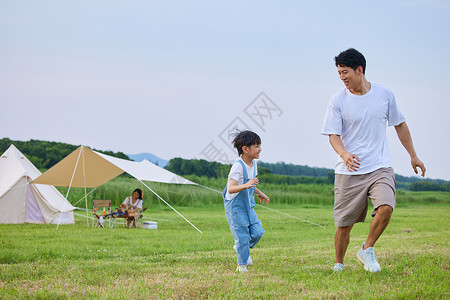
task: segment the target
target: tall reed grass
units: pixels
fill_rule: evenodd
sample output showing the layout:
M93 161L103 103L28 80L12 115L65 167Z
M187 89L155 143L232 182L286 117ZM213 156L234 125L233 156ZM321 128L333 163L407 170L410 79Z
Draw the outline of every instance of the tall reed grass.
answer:
M182 185L147 182L145 184L166 201L172 205L181 206L202 206L222 203L221 193L226 183L226 179L222 178L211 178L195 176L184 176L192 181L204 186ZM332 205L334 200L333 186L325 184L306 184L288 185L266 184L262 183L257 187L270 197L272 204L299 204L324 205L322 206ZM88 208L92 208L92 200L97 199L105 199L112 200L112 204L113 208L118 207L128 195L129 197L135 188L141 188L144 193L144 207L153 207L161 204L159 198L138 181L128 176L120 176L93 190L89 188L87 199ZM397 190L397 204L402 205L413 203L427 204L430 203L445 203L450 204L450 193L444 192L414 192L401 190ZM85 207L84 188L72 188L69 193L68 200L77 207ZM67 188L58 188L65 196L67 192Z

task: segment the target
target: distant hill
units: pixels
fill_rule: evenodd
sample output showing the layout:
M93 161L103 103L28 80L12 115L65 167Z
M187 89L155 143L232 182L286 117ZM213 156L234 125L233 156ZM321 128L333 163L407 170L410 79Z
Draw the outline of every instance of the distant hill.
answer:
M169 161L167 160L162 159L155 155L150 153L142 153L138 154L127 154L128 157L133 160L139 162L144 160L145 159L163 168L168 165Z

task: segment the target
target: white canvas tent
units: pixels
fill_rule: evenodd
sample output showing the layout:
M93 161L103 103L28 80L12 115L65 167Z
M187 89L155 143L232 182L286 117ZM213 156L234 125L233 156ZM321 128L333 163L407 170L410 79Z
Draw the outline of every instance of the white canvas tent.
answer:
M95 188L105 183L119 175L125 172L131 175L139 181L160 199L198 231L202 232L142 181L151 181L155 182L197 185L197 184L160 167L157 166L146 160L139 162L130 161L114 157L97 152L83 146L81 146L33 181L35 183L69 187L70 192L70 187ZM87 199L85 195L86 207L87 209Z
M74 223L74 219L73 212L74 208L54 186L30 183L42 174L13 144L0 156L0 212L0 223L19 223L70 224Z

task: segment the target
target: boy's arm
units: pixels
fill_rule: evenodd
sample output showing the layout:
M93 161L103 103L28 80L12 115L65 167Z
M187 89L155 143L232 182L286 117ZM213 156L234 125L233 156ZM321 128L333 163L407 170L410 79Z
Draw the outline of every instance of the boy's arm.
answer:
M235 180L230 178L228 183L228 187L227 188L229 193L232 194L240 192L245 189L247 189L251 187L255 187L259 182L257 178L253 178L249 180L246 184L238 185L238 182Z
M255 188L255 192L259 199L260 199L260 203L264 204L268 204L270 201L269 197L266 195L261 191L257 188Z

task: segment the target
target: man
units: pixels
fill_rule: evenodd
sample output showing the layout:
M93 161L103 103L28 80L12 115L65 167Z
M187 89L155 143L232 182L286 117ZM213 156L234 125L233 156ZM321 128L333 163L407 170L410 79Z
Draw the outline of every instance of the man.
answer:
M380 272L381 268L374 253L374 245L389 223L395 204L395 187L394 172L391 165L386 133L386 125L395 127L399 139L411 157L411 164L415 173L418 174L417 167L421 169L421 177L425 176L425 167L416 154L407 124L396 103L393 93L384 86L370 82L365 78L366 61L363 55L358 51L352 48L342 52L334 59L340 78L346 87L332 96L328 106L322 130L322 135L328 135L330 143L339 156L338 162L335 169L335 194L334 217L337 228L334 241L335 245L336 262L333 269L338 272L344 269L344 258L350 239L350 232L355 222L364 222L367 213L368 205L367 196L371 201L374 207L369 234L366 241L357 253L357 258L363 263L366 270L372 272Z

